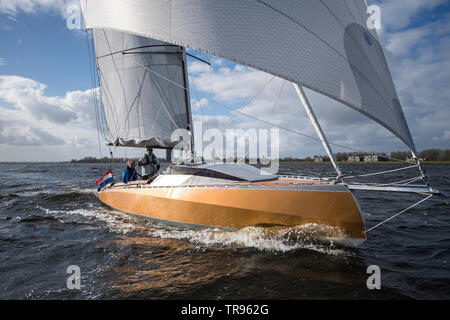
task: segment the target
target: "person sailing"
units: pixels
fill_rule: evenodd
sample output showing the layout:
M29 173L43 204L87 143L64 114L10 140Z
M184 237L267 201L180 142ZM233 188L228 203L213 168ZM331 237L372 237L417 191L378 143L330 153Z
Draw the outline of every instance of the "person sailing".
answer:
M122 182L124 183L128 183L129 181L133 181L137 180L137 177L138 175L135 168L135 161L133 160L128 160L127 164L127 168L123 171L122 176Z
M143 180L147 180L148 179L156 173L160 168L160 164L158 159L153 152L153 148L147 146L147 150L145 154L139 159L138 166L142 166L142 176Z

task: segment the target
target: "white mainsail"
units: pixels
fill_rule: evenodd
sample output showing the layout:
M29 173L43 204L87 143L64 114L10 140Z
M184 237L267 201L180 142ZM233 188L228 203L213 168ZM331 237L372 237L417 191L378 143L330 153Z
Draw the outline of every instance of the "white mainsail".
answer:
M187 85L185 65L185 53L182 47L136 35L117 31L95 28L93 32L101 90L102 99L111 142L115 145L140 147L149 146L163 148L172 148L178 141L171 141L171 135L175 129L189 129L191 121L190 107L187 91Z
M80 0L87 27L120 30L202 51L264 71L301 85L330 97L364 114L387 128L405 143L416 156L416 149L407 124L381 47L375 30L367 30L367 6L364 0L245 0Z

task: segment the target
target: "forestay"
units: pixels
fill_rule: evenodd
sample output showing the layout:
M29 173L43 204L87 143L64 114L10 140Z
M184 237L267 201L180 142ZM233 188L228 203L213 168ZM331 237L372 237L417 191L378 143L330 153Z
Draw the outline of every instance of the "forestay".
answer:
M171 136L174 130L181 128L186 130L190 125L190 111L188 97L186 90L185 65L185 53L182 47L132 34L102 29L95 29L93 31L102 98L111 142L115 145L143 147L148 146L163 148L172 148L179 140L172 141Z
M245 0L210 1L206 0L81 0L87 28L109 28L133 33L202 51L270 73L311 89L335 99L373 119L394 133L416 154L415 147L407 124L381 47L375 31L367 29L367 8L364 0Z

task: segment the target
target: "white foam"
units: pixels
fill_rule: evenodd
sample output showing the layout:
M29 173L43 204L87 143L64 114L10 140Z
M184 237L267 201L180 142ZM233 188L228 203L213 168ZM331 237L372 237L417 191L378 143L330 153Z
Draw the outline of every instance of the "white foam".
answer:
M287 252L300 249L307 249L331 255L352 255L347 251L334 247L333 242L319 241L325 237L340 237L339 229L322 225L310 224L293 227L248 227L231 231L226 231L216 228L197 230L186 228L176 228L160 223L155 223L112 210L102 209L78 209L65 211L59 210L51 210L37 206L48 215L76 215L103 222L110 232L126 235L135 232L148 236L165 239L184 240L208 247L217 246L243 248L253 248L261 251L278 252Z
M318 244L319 238L308 232L315 229L313 224L308 225L289 228L246 227L235 231L225 231L217 229L196 230L159 228L148 232L148 236L181 240L187 240L194 243L209 246L213 246L217 245L230 247L249 248L253 248L261 251L286 252L301 249L308 249L328 254L337 255L347 255L349 253L341 249L335 248L332 243L326 244ZM295 242L286 237L287 233L296 233L296 238ZM322 231L325 226L316 225Z
M97 195L98 193L96 189L81 189L77 187L72 187L74 188L69 189L73 192L89 194L93 194Z

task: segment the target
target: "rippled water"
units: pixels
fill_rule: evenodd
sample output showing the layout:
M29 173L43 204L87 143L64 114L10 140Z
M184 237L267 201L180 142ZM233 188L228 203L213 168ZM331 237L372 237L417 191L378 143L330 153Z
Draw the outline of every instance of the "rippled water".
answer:
M0 163L0 299L113 299L126 298L149 299L399 299L407 298L431 299L450 299L450 217L448 198L434 198L369 233L369 239L357 249L340 248L313 240L308 227L268 229L250 227L235 231L197 230L173 227L120 213L100 203L96 196L95 182L108 168L102 164L36 163L20 164ZM358 196L367 226L372 226L421 198L416 196L359 192ZM329 176L333 169L326 164L281 164L281 173ZM432 185L450 194L450 165L430 165L426 167ZM366 165L343 165L344 171L356 174L393 169L399 165L380 164ZM368 290L366 268L373 264L380 265L382 290ZM81 270L81 290L69 290L66 285L68 265L78 265ZM390 173L389 179L394 181L411 176L407 172ZM113 165L113 172L119 177L123 165Z

